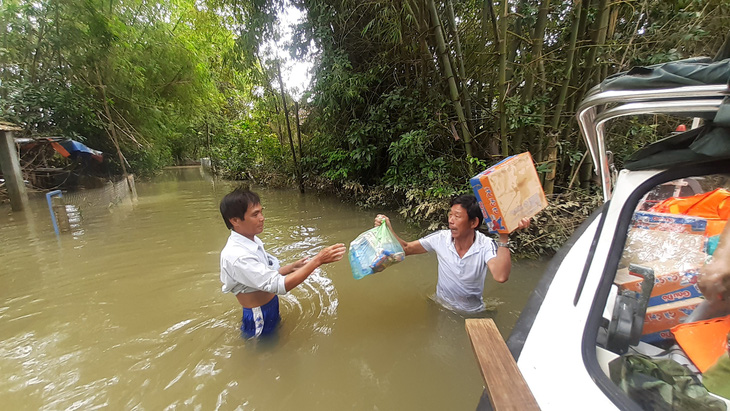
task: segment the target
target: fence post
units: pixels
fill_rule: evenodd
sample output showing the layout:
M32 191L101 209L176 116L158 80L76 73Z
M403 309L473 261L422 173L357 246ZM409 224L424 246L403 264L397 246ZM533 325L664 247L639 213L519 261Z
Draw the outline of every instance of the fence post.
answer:
M20 131L20 128L4 122L0 122L0 164L10 200L12 211L21 211L27 206L28 198L19 161L18 155L16 150L12 131Z

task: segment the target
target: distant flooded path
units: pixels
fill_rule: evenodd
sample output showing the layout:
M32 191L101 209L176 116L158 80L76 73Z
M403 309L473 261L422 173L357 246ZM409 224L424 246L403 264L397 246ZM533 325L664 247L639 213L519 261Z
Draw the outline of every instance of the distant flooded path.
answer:
M169 170L153 182L137 182L138 203L80 208L81 220L71 232L55 236L44 198L35 200L27 213L11 213L8 205L0 207L0 391L4 409L162 409L178 407L186 409L333 410L344 409L417 410L474 410L484 385L464 329L464 319L435 305L428 297L436 290L436 255L413 256L379 274L354 281L347 260L326 266L281 300L282 323L276 338L254 342L239 338L240 308L233 296L221 294L217 260L228 235L218 211L219 199L232 189L233 183L215 180L196 169ZM376 211L363 211L336 199L311 193L301 196L296 190L255 189L261 195L267 220L262 239L270 252L286 263L316 253L322 247L339 241L347 244L371 225ZM502 304L489 314L507 336L546 264L517 261L508 284L487 283L484 296ZM418 233L409 230L394 215L393 222L407 239L415 239Z

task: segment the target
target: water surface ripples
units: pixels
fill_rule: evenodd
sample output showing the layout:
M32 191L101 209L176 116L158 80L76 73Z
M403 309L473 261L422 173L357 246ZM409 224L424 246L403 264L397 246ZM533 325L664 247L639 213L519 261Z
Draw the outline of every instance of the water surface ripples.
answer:
M193 169L169 172L153 182L138 181L139 202L92 209L78 208L79 223L74 232L55 237L43 197L33 201L28 213L0 213L0 367L0 394L5 409L243 409L474 409L483 385L464 331L463 318L439 308L428 299L435 287L435 256L424 256L398 264L379 274L354 281L347 260L319 268L304 283L281 298L282 325L273 337L246 341L239 336L241 309L233 296L221 293L217 260L228 235L218 211L218 202L234 184L215 180ZM337 200L289 190L259 189L267 218L262 238L268 250L285 264L313 255L335 242L347 243L372 225L372 212L359 211ZM484 293L506 300L504 314L491 313L502 328L511 326L522 303L508 303L511 299L527 299L524 283L516 283L513 294L495 293L493 284ZM415 237L415 232L406 230L404 236Z

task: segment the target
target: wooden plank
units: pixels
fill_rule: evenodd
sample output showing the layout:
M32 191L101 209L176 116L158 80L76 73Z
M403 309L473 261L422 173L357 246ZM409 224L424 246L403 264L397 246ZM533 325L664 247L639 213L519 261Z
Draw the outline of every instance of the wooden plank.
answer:
M492 319L466 319L466 329L481 371L492 406L496 411L509 410L536 410L540 409L500 333Z
M10 200L12 211L21 211L26 208L29 201L24 181L21 167L19 162L19 158L11 131L5 130L0 130L0 166L5 180L5 184Z

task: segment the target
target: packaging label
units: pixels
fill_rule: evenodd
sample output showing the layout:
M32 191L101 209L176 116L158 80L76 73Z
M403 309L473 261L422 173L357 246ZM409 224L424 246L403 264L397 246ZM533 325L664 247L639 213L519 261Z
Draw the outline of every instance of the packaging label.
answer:
M646 335L668 329L680 323L685 318L691 314L698 304L704 300L701 296L680 301L649 307L647 310L642 334Z
M688 299L703 296L696 284L684 287L678 290L656 296L649 299L648 306L654 306Z
M644 335L641 337L641 341L651 344L656 344L668 340L674 340L674 336L671 331L668 329Z

